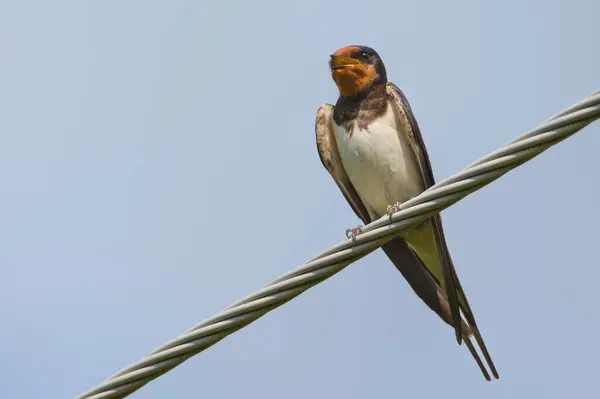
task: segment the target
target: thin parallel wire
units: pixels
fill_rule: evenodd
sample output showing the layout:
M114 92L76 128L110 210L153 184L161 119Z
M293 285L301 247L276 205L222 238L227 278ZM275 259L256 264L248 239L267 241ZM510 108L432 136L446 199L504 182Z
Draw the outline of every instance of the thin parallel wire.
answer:
M403 231L448 207L570 136L600 117L600 90L576 104L564 110L545 123L519 137L506 146L483 157L462 171L436 184L418 196L402 204L399 211L388 217L384 217L371 223L363 228L363 233L354 240L345 240L314 257L300 267L275 280L264 288L236 302L223 311L198 324L179 337L156 349L143 359L115 374L99 385L78 397L78 399L105 399L124 398L144 385L250 323L342 270L351 263L365 256L398 235Z

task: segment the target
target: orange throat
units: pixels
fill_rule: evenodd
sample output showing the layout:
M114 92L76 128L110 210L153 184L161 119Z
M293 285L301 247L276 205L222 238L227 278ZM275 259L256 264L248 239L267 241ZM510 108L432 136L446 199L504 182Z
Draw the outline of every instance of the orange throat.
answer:
M358 94L363 91L376 80L377 74L372 66L363 64L358 64L332 70L332 77L337 86L339 91L342 96L353 96Z

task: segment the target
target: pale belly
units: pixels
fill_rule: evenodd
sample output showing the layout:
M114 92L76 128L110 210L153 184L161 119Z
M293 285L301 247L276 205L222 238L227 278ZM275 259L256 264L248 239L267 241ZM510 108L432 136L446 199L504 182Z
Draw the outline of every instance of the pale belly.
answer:
M371 124L365 129L361 129L355 123L351 132L346 132L342 126L334 126L338 149L343 166L351 182L365 205L378 216L384 215L387 211L387 207L397 202L401 203L421 193L424 189L419 169L407 139L407 132L398 130L395 116L389 105L386 113Z

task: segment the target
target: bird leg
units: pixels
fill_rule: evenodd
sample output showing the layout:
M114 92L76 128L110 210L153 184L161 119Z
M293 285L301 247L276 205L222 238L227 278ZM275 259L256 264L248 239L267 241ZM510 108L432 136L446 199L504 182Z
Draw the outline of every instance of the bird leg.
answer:
M392 215L397 212L401 210L401 204L400 202L396 202L395 204L387 206L387 212L386 212L389 217L390 223L392 222Z
M360 225L354 228L347 228L346 231L346 236L349 240L351 238L355 244L356 242L356 237L361 234L362 234L362 225Z

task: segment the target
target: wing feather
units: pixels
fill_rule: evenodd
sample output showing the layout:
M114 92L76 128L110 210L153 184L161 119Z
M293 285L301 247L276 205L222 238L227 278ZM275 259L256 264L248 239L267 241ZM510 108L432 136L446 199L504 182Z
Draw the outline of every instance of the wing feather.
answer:
M438 251L442 260L444 283L449 303L452 323L455 329L457 340L459 344L464 336L462 329L464 328L460 312L462 310L472 332L495 378L499 377L490 355L476 324L475 318L461 285L448 249L444 234L441 216L437 213L432 219ZM435 181L428 153L417 122L409 103L401 89L392 83L387 83L386 91L399 114L405 117L410 127L409 138L413 152L419 164L423 181L426 189L434 185ZM470 342L468 342L469 350L473 353Z
M411 147L420 168L422 179L426 189L435 184L432 168L429 158L417 121L407 100L403 93L397 86L392 83L388 83L386 89L387 93L399 114L406 119L410 128L408 134ZM450 309L458 343L460 344L462 339L461 321L458 298L453 269L445 241L441 219L438 213L431 218L433 223L435 238L439 254L442 260L444 283L450 304Z
M332 115L334 107L328 103L320 106L318 110L315 124L315 128L317 147L321 161L334 180L340 190L358 217L366 224L370 223L370 218L366 208L348 177L343 167L339 154L332 125L333 121Z

